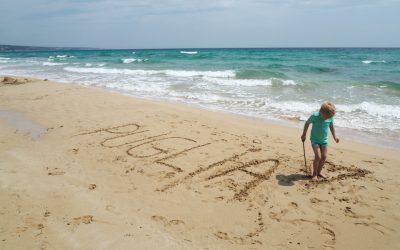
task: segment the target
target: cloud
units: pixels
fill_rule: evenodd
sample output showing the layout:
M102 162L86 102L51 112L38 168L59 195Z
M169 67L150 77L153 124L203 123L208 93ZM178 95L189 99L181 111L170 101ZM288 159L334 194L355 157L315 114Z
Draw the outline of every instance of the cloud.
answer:
M0 43L65 46L113 47L117 48L126 47L214 47L235 46L239 47L254 46L289 46L308 45L333 46L337 44L356 44L364 45L366 41L377 41L384 45L386 41L396 44L400 41L396 24L400 22L399 17L396 11L400 5L399 0L212 0L53 0L0 0L2 11L0 18L0 34L8 34L0 37Z

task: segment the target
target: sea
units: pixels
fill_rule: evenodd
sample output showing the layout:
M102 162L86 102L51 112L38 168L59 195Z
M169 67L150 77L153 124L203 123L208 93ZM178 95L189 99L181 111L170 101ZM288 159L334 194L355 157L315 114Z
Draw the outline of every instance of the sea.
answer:
M400 48L241 48L239 49L137 49L115 50L81 50L42 52L0 52L0 75L14 75L41 78L65 83L99 87L137 97L155 100L161 100L184 103L216 111L222 111L266 120L299 128L299 139L304 121L314 112L319 110L320 105L325 101L332 101L337 107L335 123L339 137L365 143L391 148L400 148Z

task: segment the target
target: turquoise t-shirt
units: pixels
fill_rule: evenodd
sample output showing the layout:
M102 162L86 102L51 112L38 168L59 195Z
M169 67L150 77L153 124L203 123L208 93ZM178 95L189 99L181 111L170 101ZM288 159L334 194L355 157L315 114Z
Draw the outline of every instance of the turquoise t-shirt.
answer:
M325 144L329 143L328 142L328 134L330 125L333 125L334 120L333 117L329 118L330 119L323 120L320 114L320 112L314 112L307 121L308 122L312 124L311 136L310 138L312 143Z

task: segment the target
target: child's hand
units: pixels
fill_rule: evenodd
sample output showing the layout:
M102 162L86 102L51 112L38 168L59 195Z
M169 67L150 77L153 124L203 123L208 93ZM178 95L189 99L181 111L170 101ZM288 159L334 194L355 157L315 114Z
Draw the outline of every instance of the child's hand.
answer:
M335 138L336 143L339 143L339 138Z
M301 138L301 139L303 143L306 139L306 135L302 135Z

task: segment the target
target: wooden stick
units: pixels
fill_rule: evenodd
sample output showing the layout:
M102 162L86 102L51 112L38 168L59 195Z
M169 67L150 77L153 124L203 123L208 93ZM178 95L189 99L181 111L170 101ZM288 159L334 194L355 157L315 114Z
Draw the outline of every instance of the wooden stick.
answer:
M304 157L305 167L306 174L308 174L308 170L306 160L305 150L304 141L303 142L303 153Z

